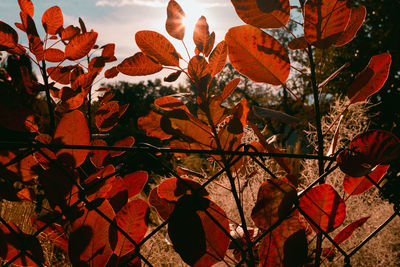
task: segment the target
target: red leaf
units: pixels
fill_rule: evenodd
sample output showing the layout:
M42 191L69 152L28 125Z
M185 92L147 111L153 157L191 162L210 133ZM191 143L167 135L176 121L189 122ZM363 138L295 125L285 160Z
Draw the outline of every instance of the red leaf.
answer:
M307 192L300 200L299 207L323 230L327 232L331 232L342 224L345 218L346 214L346 206L342 198L338 194L332 186L328 184L323 184L314 187ZM311 226L317 231L318 231L312 224Z
M170 178L163 181L157 188L157 192L159 197L168 201L177 201L185 195L191 194L191 189L198 190L197 194L202 197L206 197L209 195L205 188L198 189L202 186L191 179L187 178L178 179L174 177L175 178Z
M297 38L290 41L289 40L288 47L292 50L298 50L307 49L308 45L307 41L304 36Z
M106 150L92 150L91 152L90 159L92 163L96 168L100 168L103 167L103 163L105 158L109 155L109 152ZM91 142L92 147L93 146L107 146L107 144L104 140L98 139L96 139Z
M131 76L148 75L156 73L162 70L163 69L162 65L154 61L143 53L142 52L138 52L133 56L125 59L117 66L117 70L122 73Z
M281 179L268 179L267 181L263 182L259 189L256 203L252 211L251 216L255 224L260 228L266 230L268 229L275 223L280 219L283 219L288 213L297 199L297 193L294 187L287 183Z
M95 44L97 39L98 35L96 32L90 31L92 32L88 32L78 35L77 35L66 45L65 50L65 57L68 59L72 60L76 60L80 59L85 56L91 51Z
M229 30L225 37L225 39L228 49L229 60L236 70L256 82L263 82L275 85L280 85L285 83L288 77L290 70L290 61L286 52L279 42L271 36L257 28L249 25L244 25L242 26L234 27Z
M236 12L241 19L246 23L260 28L279 28L285 26L289 20L290 12L290 7L289 0L262 1L260 0L232 0L232 4L234 5Z
M342 46L348 43L352 40L353 40L358 31L361 27L364 22L366 15L366 10L365 6L359 6L351 9L351 16L349 22L344 31L335 43L335 46Z
M341 170L348 175L354 177L358 177L363 176L371 172L374 167L381 164L386 165L400 156L400 140L390 132L382 130L370 130L366 132L358 135L351 141L348 150L343 151L338 155L337 162Z
M43 230L40 235L45 237L46 240L50 240L53 244L60 248L65 252L68 253L68 239L66 235L62 226L56 223L52 223ZM47 222L40 220L40 218L33 216L31 219L32 225L38 230L45 226Z
M61 101L61 105L66 111L71 110L79 108L84 102L85 98L85 95L80 91L82 90L74 90L69 87L63 87L59 92L59 96L62 102Z
M64 60L64 52L58 49L54 48L49 48L45 50L44 54L44 58L46 61L53 62L60 62Z
M259 246L259 252L260 266L268 267L283 266L303 266L307 261L307 240L305 232L299 219L298 212L294 212L289 218L285 220L274 230L263 238Z
M188 66L188 73L190 77L190 79L196 83L199 83L201 79L202 78L207 75L211 73L211 72L208 66L208 63L204 57L200 56L195 56L190 59Z
M35 16L34 15L34 6L31 0L18 0L18 3L20 7L21 11L22 11L31 17Z
M154 31L138 31L135 35L135 39L138 46L142 52L148 56L153 58L162 65L167 66L179 66L179 55L172 44L167 38L160 34Z
M336 42L341 35L345 30L347 25L348 25L351 13L351 9L347 7L347 0L343 1L319 0L310 0L306 2L304 10L305 21L304 26L305 37L309 43L318 48L322 49L326 49Z
M193 39L195 44L198 51L202 53L206 56L210 53L213 47L215 39L215 32L213 37L209 32L209 27L205 17L201 16L196 23L193 35Z
M77 266L83 262L90 266L94 266L105 267L113 252L109 243L109 231L110 223L103 218L99 213L94 210L90 210L85 209L83 215L72 223L72 232L70 236L68 245L70 262L75 266ZM112 221L115 217L115 213L107 200L104 200L100 206L97 209L105 215Z
M165 199L159 197L159 196L157 192L157 187L156 187L151 190L151 191L149 195L148 201L150 205L154 207L159 215L163 220L167 220L173 211L175 206L175 202L165 200Z
M369 218L371 216L367 216L355 221L348 225L343 229L334 237L334 241L339 245L341 244L349 238L357 228L361 227Z
M225 41L221 41L215 48L212 52L209 58L209 68L212 76L214 76L220 72L224 67L226 63L227 55L227 47Z
M82 112L78 110L73 111L65 114L60 121L57 126L54 136L54 143L72 145L90 145L90 135L86 119ZM89 150L77 149L60 149L56 154L59 159L65 164L75 167L79 167L85 160Z
M224 100L228 98L236 88L238 84L239 84L241 80L240 78L238 78L231 80L227 85L226 83L225 89L224 87L222 94L221 92L221 96L222 100Z
M185 105L178 99L174 97L170 96L166 96L158 98L154 101L154 104L162 109L166 110L170 110L179 109L189 112L189 111Z
M117 141L112 145L115 147L131 147L134 145L135 141L134 137L130 136L127 137L121 140ZM119 156L125 153L125 151L110 151L110 156L113 157Z
M69 66L61 67L63 66L59 66L55 67L51 67L47 68L47 73L49 74L50 78L57 82L61 84L68 85L70 82L70 74L74 67L73 66Z
M64 21L63 20L63 14L61 10L58 6L54 6L46 10L42 17L42 24L47 34L51 35L55 35L62 29Z
M14 105L12 102L11 106L0 105L0 125L5 128L17 131L25 131L36 132L38 131L38 127L35 121L35 116L33 112L20 105ZM9 114L13 114L13 116L9 116Z
M145 171L136 171L136 172L129 174L124 175L121 179L121 177L117 177L113 183L113 188L109 191L108 196L110 198L114 197L117 194L122 191L127 191L128 199L137 195L142 192L143 189L147 182L148 178L148 173Z
M110 101L97 109L95 117L96 125L101 132L103 132L111 130L118 122L119 118L121 117L123 113L120 109L124 108L119 106L118 102L114 101Z
M16 31L10 26L2 21L0 21L0 51L3 51L15 48L17 46L18 42L18 35Z
M33 168L36 164L37 166L37 161L35 159L32 155L30 155L26 157L13 164L6 167L6 168L10 173L4 173L4 171L2 175L7 177L11 179L12 180L18 180L24 182L28 182L32 180L37 177L37 175L34 170ZM3 164L7 164L18 155L13 153L14 152L7 151L7 154L1 157L0 156L0 160Z
M23 233L15 224L11 222L7 222L8 226L15 231L11 231L5 224L0 224L0 255L5 261L9 261L18 255L20 255L11 264L18 266L38 266L31 258L26 255L27 252L34 257L39 263L44 263L45 261L42 248L37 238L33 236ZM23 250L25 253L20 254Z
M229 238L209 216L205 212L205 210L223 227L225 231L229 231L229 224L225 213L220 207L210 200L203 198L197 198L193 196L185 196L178 201L172 214L168 225L168 233L175 249L181 257L183 261L192 266L210 266L224 259L225 254L229 244Z
M105 78L110 79L115 77L119 74L118 67L116 66L113 67L105 71L104 76Z
M182 71L179 70L179 71L174 72L169 75L163 79L166 82L172 82L176 81L179 77L181 75Z
M76 27L72 25L69 26L61 31L61 37L63 41L69 41L74 38L74 37L80 33L80 28Z
M105 60L105 62L111 62L116 60L115 55L114 57L115 51L115 45L114 43L110 43L102 47L103 50L102 51L101 58L102 56Z
M361 102L365 100L370 96L378 91L382 88L388 77L391 63L391 55L388 53L383 53L372 57L368 65L362 72L358 73L355 79L348 89L348 96L351 103Z
M158 138L162 140L168 139L172 137L172 135L164 132L161 128L161 125L162 115L161 115L150 110L150 111L146 116L138 118L138 126L144 131L147 136Z
M183 40L185 32L185 25L183 24L183 20L185 17L185 13L177 2L173 0L170 0L167 7L167 12L166 29L169 35L179 40Z
M346 175L343 182L343 187L346 192L350 195L358 195L366 191L373 186L373 182L372 184L369 179L365 176L359 177L351 177ZM390 166L388 165L378 165L373 171L368 174L369 177L373 180L378 183L385 175Z
M35 24L33 20L30 16L23 12L20 12L21 21L23 25L27 35L29 43L29 50L35 55L37 62L43 60L44 54L43 43L40 38L37 31Z
M148 225L149 206L144 200L140 199L136 199L129 202L116 214L115 220L118 226L124 230L136 243L139 243L144 237L147 231ZM110 244L113 249L115 254L123 256L135 249L135 245L128 240L122 233L112 226L110 226L109 234Z

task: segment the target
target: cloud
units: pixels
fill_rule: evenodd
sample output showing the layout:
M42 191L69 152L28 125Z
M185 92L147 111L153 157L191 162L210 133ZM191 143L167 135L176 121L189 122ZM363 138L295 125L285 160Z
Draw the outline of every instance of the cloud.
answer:
M113 7L134 6L140 6L158 8L163 8L167 6L168 1L166 0L99 0L96 2L96 6L108 6ZM200 0L197 2L203 6L203 8L224 7L228 5L228 4L220 0L208 1L200 1Z

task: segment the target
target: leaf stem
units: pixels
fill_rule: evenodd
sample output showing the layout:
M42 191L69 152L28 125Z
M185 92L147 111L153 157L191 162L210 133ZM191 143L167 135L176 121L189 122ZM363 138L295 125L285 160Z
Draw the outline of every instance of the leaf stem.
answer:
M55 123L54 110L52 105L50 92L49 90L49 86L48 77L46 73L46 65L45 60L42 60L42 65L41 67L42 71L42 75L45 86L46 97L49 115L50 117L50 127L51 135L53 135L55 130Z

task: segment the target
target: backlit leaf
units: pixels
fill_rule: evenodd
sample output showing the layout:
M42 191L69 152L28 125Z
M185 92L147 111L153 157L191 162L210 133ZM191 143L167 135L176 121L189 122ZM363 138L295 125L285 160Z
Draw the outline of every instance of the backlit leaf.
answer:
M73 68L73 66L69 66L61 67L63 66L59 66L55 67L51 67L47 68L47 73L49 74L50 78L57 82L61 84L68 85L70 82L70 74Z
M382 88L388 77L390 69L391 61L391 55L388 53L383 53L372 57L368 65L362 72L358 73L355 79L348 89L348 96L351 103L354 103L364 101L370 96L378 91Z
M294 117L282 112L270 109L257 106L254 106L253 109L255 113L256 116L263 118L267 118L277 120L290 125L291 124L296 124L300 122L300 120L298 118Z
M210 70L208 64L208 63L204 57L200 56L195 56L190 59L188 66L188 73L191 79L197 83L199 83L201 78L202 78L208 74L210 74Z
M168 110L181 109L187 112L189 112L189 111L185 105L184 106L183 102L176 98L171 96L165 96L163 97L157 98L154 102L155 105L165 110Z
M257 28L249 25L244 25L242 26L234 27L229 30L225 37L228 48L229 60L236 70L256 82L263 82L275 85L280 85L286 82L290 71L290 61L286 52L279 42L271 36Z
M308 45L307 41L304 36L300 37L299 37L288 42L288 48L292 50L296 50L305 49L309 46Z
M172 137L172 135L165 132L161 129L161 121L163 116L151 110L150 110L148 114L146 116L138 118L138 126L144 131L147 136L158 138L162 140L168 139Z
M143 53L142 52L138 52L133 56L125 59L117 66L117 70L122 73L128 75L132 76L147 75L153 74L158 72L162 70L163 69L162 65L154 61Z
M346 214L346 206L343 200L331 185L327 184L323 184L314 187L309 190L300 200L299 207L319 226L322 230L327 232L331 232L342 224L345 218ZM311 226L318 232L318 231L312 224Z
M85 95L80 91L82 90L73 90L72 88L68 87L63 87L59 92L59 96L62 102L61 103L62 107L66 109L67 110L71 110L79 108L84 102L85 98Z
M115 147L131 147L134 145L135 141L134 137L130 136L129 136L125 138L117 141L112 145ZM112 157L116 157L121 155L125 153L125 151L110 151L110 156Z
M154 31L140 31L135 34L135 39L138 46L144 54L148 56L153 58L162 65L167 66L179 66L179 56L177 52L172 44L167 38L160 34Z
M20 12L21 21L26 32L28 38L29 44L29 50L35 55L36 59L38 62L42 60L43 60L44 54L43 43L40 38L37 31L35 23L31 17L25 13L24 12Z
M82 112L78 110L74 110L64 115L58 124L54 136L54 142L58 144L75 145L90 145L90 135L86 119ZM81 149L60 149L56 154L59 159L65 162L62 163L75 167L78 167L84 162L89 151Z
M148 178L148 173L145 171L137 171L132 173L124 175L123 177L117 177L113 183L113 187L112 188L109 192L109 196L110 198L122 191L127 191L128 198L134 197L135 196L139 194L143 189L147 182Z
M104 76L105 78L110 79L115 77L119 74L118 67L116 66L113 67L105 71Z
M262 183L259 189L256 203L252 211L251 215L252 219L257 226L258 227L265 230L269 229L270 227L280 219L283 219L288 213L297 199L297 193L294 187L287 183L281 179L269 179Z
M109 152L106 150L97 150L97 149L91 151L90 160L92 163L96 168L100 168L103 167L103 163L105 158L108 156ZM96 139L91 142L92 147L93 146L107 146L107 145L106 141L100 139Z
M270 1L254 0L231 0L239 17L246 23L260 28L279 28L285 26L289 20L290 12L290 7L289 0L274 0Z
M162 80L164 80L166 82L173 82L177 80L180 76L182 72L182 71L179 70L179 71L174 72L170 74Z
M309 43L318 48L325 49L329 47L337 41L348 25L351 13L351 9L347 5L347 0L339 0L335 1L327 0L308 0L305 5L305 20L304 27L305 37Z
M18 43L18 35L16 31L10 26L2 21L0 21L0 51L8 50L11 49L15 48Z
M334 237L334 241L338 244L340 245L341 244L349 238L357 228L361 227L369 218L371 216L367 216L357 220L348 225L343 229Z
M51 35L55 35L56 34L62 29L64 21L63 20L63 14L61 10L58 6L54 6L46 10L42 17L42 24L47 34Z
M236 88L239 83L240 83L241 79L240 78L236 78L232 80L227 84L226 85L221 94L222 101L228 98Z
M366 176L358 177L351 177L346 175L343 181L343 187L346 192L350 195L357 195L361 194L366 191L374 185ZM377 183L384 177L388 170L390 166L388 165L378 165L373 171L368 174L367 174L371 179Z
M85 56L91 51L95 44L97 39L98 34L96 32L90 31L92 32L88 32L77 35L66 45L65 50L65 57L68 59L72 60L76 60L80 59Z
M80 28L76 27L72 25L69 26L61 31L61 37L63 41L69 41L74 38L74 37L80 33Z
M111 62L116 60L115 53L115 45L114 43L110 43L102 47L103 50L102 51L101 57L104 58L105 62Z
M88 66L88 70L91 72L95 72L100 73L103 69L106 63L104 58L102 57L93 57L90 61Z
M167 220L172 212L173 212L175 205L176 202L168 201L162 198L160 198L157 192L157 187L155 187L150 192L148 201L150 205L154 207L159 215L163 220Z
M351 14L349 22L344 31L335 43L335 46L342 46L353 40L358 31L361 27L364 22L366 15L366 10L365 6L359 6L351 9Z
M34 6L31 0L18 0L18 3L20 7L21 11L22 11L31 17L35 16L34 15Z
M113 252L109 243L109 231L110 223L103 218L99 213L94 210L90 210L85 209L83 215L72 223L72 232L69 238L68 248L70 261L75 266L79 265L85 262L86 266L94 266L105 267ZM104 200L100 206L97 209L112 220L115 218L115 213L107 200Z
M174 177L175 178L170 178L165 180L160 184L158 185L157 190L158 196L168 201L176 201L185 195L191 195L191 189L196 190L198 195L202 197L206 197L210 194L203 188L201 188L201 185L193 180L188 178L183 178L179 179Z
M225 41L221 41L215 48L212 52L209 58L209 68L211 72L211 75L214 76L220 72L222 70L226 63L227 55L227 47Z
M166 29L169 35L181 41L184 37L185 31L185 25L183 24L183 20L185 17L185 13L177 2L173 0L170 0L167 7L167 12Z
M145 235L147 231L148 225L148 218L149 208L148 203L141 199L137 199L129 202L116 214L115 220L118 226L122 229L137 243L141 241ZM135 245L128 240L122 233L112 226L110 226L109 235L110 233L110 244L114 251L118 255L123 256L135 249ZM115 244L115 237L117 237L117 241Z
M338 155L337 160L340 169L349 176L356 177L364 176L372 171L373 168L378 165L387 165L400 156L400 140L390 132L382 130L370 130L358 135L350 142L348 149L343 151Z
M44 58L46 61L53 62L60 62L64 60L64 52L58 49L54 48L49 48L45 50L44 54Z
M96 112L95 119L96 125L99 130L103 132L111 130L118 122L118 121L120 117L120 108L119 104L115 101L111 101L107 103L98 108Z

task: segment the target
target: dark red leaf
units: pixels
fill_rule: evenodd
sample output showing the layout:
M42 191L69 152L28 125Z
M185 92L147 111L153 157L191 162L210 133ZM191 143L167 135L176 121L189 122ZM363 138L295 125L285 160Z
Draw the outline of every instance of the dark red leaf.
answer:
M86 119L82 112L78 110L74 110L64 115L58 124L54 136L54 143L60 144L73 145L90 145L90 135ZM63 163L73 167L79 167L85 160L89 150L79 149L60 149L56 154L57 156Z
M109 152L106 150L92 150L91 152L90 159L92 163L96 168L100 168L103 167L103 163L105 158L109 155ZM91 142L92 147L93 146L107 146L107 145L106 141L100 139L96 139Z
M168 201L177 201L183 196L191 194L191 189L198 190L198 195L202 197L206 197L210 194L203 188L199 190L198 189L202 186L196 182L191 179L185 178L180 179L173 177L175 178L170 178L163 181L157 188L157 192L159 197L164 199Z
M110 101L97 109L95 117L96 125L100 131L104 132L110 130L117 124L119 119L122 115L121 113L120 115L120 108L119 104L115 101Z
M31 17L25 13L24 12L20 12L21 21L26 32L28 38L29 44L29 50L35 55L37 62L43 60L44 56L43 42L41 40L38 34L35 23Z
M368 178L364 176L360 177L351 177L346 175L343 182L343 187L346 192L350 195L357 195L362 193L366 191L373 186L373 184ZM377 165L374 170L368 174L367 174L371 179L377 183L384 177L388 170L390 166L388 165Z
M143 189L147 182L148 178L148 173L145 171L136 171L136 172L129 174L127 174L122 177L118 177L114 180L112 189L108 192L108 198L111 198L118 194L119 192L123 191L127 191L127 194L128 198L134 197L135 196L142 192Z
M157 187L151 190L148 201L150 205L154 207L159 215L163 220L167 220L173 211L175 206L175 202L165 200L165 199L159 197L158 193L157 192Z
M196 83L199 83L201 79L205 76L209 74L211 74L211 70L209 68L208 63L204 57L200 56L195 56L190 59L188 66L188 73L190 77L190 79Z
M236 88L239 83L240 83L241 79L240 78L236 78L232 80L227 84L226 85L221 94L222 101L228 98Z
M342 151L337 158L338 165L343 172L350 176L355 177L363 176L371 172L374 167L381 164L386 165L400 156L400 140L390 132L382 130L369 130L367 132L357 135L351 142L347 150Z
M331 232L342 224L345 218L346 214L346 206L343 200L331 185L327 184L323 184L314 187L307 192L300 200L299 207L323 230L327 232ZM318 231L312 224L311 226L317 231Z
M357 228L361 227L370 217L371 216L367 216L357 220L348 225L343 229L334 237L334 241L339 245L341 244L349 238Z
M101 58L102 56L105 60L105 62L111 62L116 60L115 55L114 57L115 51L115 45L114 43L110 43L102 47L103 50L102 51Z
M115 66L105 71L104 76L105 78L110 79L115 77L119 74L118 67Z
M288 48L291 48L289 49L294 50L307 49L308 45L307 41L304 36L291 40L288 44Z
M16 31L10 26L2 21L0 21L0 51L3 51L15 48L17 46L18 42L18 35Z
M179 71L174 72L169 75L163 79L165 80L164 81L168 82L172 82L176 81L179 77L181 74L183 72L179 70Z
M335 43L335 46L342 46L353 40L358 31L361 27L364 22L366 15L366 10L365 6L360 5L362 6L355 7L351 9L351 16L349 22L344 31Z
M388 77L390 69L391 61L391 55L388 53L383 53L372 57L368 65L362 72L358 73L355 79L348 89L348 96L351 103L354 103L364 101L369 97L381 89L386 81Z
M58 6L54 6L46 10L42 17L42 24L47 34L51 35L55 35L60 31L62 30L63 25L64 21L63 18L63 14L61 10Z

